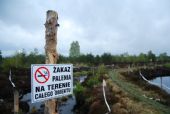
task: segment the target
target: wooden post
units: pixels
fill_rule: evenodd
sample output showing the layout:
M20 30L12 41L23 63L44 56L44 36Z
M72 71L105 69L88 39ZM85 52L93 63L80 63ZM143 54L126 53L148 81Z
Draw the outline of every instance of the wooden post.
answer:
M56 47L57 43L57 28L58 24L57 19L58 21L58 16L57 12L50 10L48 11L47 12L47 16L45 25L46 29L45 34L46 43L45 46L46 60L46 64L56 64L57 62L58 56ZM57 114L56 111L56 100L54 99L53 99L46 101L45 104L44 114Z
M19 112L19 91L18 93L17 89L14 88L14 114L18 114Z
M162 75L161 77L161 90L162 88Z

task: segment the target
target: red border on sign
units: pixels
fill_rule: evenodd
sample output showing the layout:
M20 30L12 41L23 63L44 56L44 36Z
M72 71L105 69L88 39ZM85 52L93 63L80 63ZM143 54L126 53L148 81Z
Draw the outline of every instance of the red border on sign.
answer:
M36 71L34 75L35 79L38 83L43 83L47 82L50 76L50 74L49 70L45 67L39 67ZM45 81L40 81L37 79L37 75L35 74L40 73L41 76L45 78ZM47 77L39 70L41 69L45 69L47 71L48 75L47 76L49 77Z

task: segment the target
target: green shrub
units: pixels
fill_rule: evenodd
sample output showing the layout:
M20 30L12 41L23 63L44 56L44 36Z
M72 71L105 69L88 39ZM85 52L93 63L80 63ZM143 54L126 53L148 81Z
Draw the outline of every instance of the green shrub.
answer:
M95 77L91 77L87 82L87 86L91 88L94 87L94 86L99 84L100 83L99 80L98 76L93 76Z
M105 67L104 64L102 64L98 67L97 72L97 74L101 75L99 76L106 74L106 72L107 72Z
M83 93L85 90L85 88L79 83L77 83L75 88L74 89L74 93L77 94Z
M170 63L168 63L163 66L165 67L170 68Z

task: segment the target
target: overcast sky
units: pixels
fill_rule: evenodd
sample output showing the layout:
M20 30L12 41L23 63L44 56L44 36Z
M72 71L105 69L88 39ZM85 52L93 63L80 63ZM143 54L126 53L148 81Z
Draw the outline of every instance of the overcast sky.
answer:
M146 53L150 50L157 54L161 53L166 52L170 55L170 0L0 0L0 51L1 49L4 56L13 54L17 51L24 49L29 52L36 48L42 53L44 53L45 37L45 29L44 25L46 16L46 10L54 10L58 12L59 18L59 22L60 26L58 29L58 46L57 46L59 54L68 55L69 53L70 43L77 40L80 45L81 53L101 54L105 52L109 52L112 54L120 54L126 52L130 54L138 54L142 52Z

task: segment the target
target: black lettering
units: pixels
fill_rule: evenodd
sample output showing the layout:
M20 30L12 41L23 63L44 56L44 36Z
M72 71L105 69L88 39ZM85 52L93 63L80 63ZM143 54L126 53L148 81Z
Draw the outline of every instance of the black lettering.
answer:
M48 90L50 90L50 86L52 85L46 85L48 86Z
M53 90L63 88L72 86L70 84L70 82L64 82L66 83L61 83L57 84L47 85L48 89L49 90Z
M71 89L69 88L65 88L67 89L55 90L54 89L55 95L57 95L67 93L67 94L71 94L70 91L71 93Z
M57 71L58 72L60 72L60 68L58 66Z
M61 72L63 72L63 67L61 67Z
M38 94L35 94L35 99L38 99Z
M66 67L68 68L67 71L68 72L70 72L70 67Z
M53 73L56 73L56 67L53 67L54 71L53 69Z
M45 91L45 90L44 86L41 86L41 91Z
M64 72L67 72L67 68L66 66Z
M40 87L36 87L35 90L36 92L40 92Z
M69 75L68 78L68 80L71 80L71 75Z
M52 81L55 82L53 81L58 81L71 80L71 75L63 75L59 76L52 76Z
M55 89L54 88L54 84L51 85L51 90Z
M72 67L55 67L54 65L53 69L53 73L62 72L70 72L71 68Z
M59 83L59 88L62 88L62 83Z
M45 91L45 90L44 86L39 86L35 88L35 91L38 92Z
M51 92L47 92L35 94L35 99L45 98L48 97L53 96L53 91L49 91Z
M69 81L67 87L70 87L70 83Z
M55 79L55 76L52 76L52 81L56 80Z
M58 84L55 84L55 89L58 88Z

